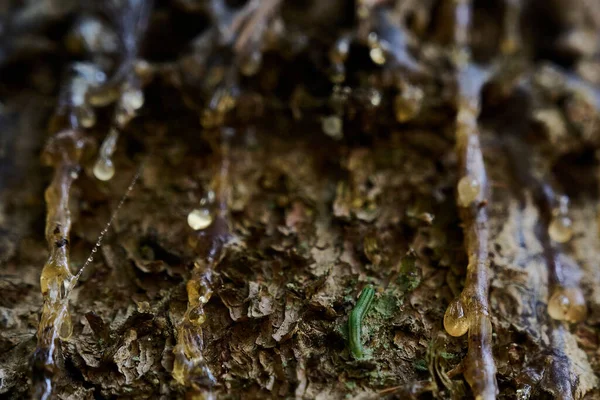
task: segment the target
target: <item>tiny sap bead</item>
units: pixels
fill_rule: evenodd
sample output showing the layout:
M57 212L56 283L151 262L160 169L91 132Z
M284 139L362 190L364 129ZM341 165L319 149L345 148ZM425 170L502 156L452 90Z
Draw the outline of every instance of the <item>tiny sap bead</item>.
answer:
M370 47L370 51L369 55L373 62L378 65L383 65L386 61L386 55L377 35L375 32L371 32L368 37L369 47Z
M459 205L463 207L468 207L472 202L476 200L481 190L480 183L475 179L468 176L463 176L465 177L461 178L457 186L458 197Z
M144 104L144 94L142 90L138 88L130 88L123 93L121 99L121 103L123 107L128 110L137 110L141 108Z
M465 312L463 302L459 299L454 299L449 305L445 313L444 318L444 327L448 334L452 336L457 337L464 335L468 331L469 327L469 323L468 318Z
M566 321L572 323L579 322L585 319L587 313L587 309L583 295L581 291L578 287L572 287L568 288L559 288L554 291L548 302L548 313L553 319L557 320Z
M339 116L334 115L326 117L322 120L322 128L324 132L329 136L335 139L339 139L343 136L342 127L342 120Z
M548 233L551 239L559 243L566 243L572 238L573 234L572 226L572 222L569 217L563 215L559 215L554 217L551 222L548 228Z
M93 169L93 173L96 178L102 181L108 181L113 178L115 172L115 168L113 163L111 159L107 158L100 157L95 163Z
M201 230L206 228L212 224L213 218L210 212L206 207L201 209L195 209L191 211L188 215L187 220L188 224L192 229L197 230Z
M386 58L384 50L379 46L374 46L370 51L370 56L373 62L378 65L382 65L386 63Z

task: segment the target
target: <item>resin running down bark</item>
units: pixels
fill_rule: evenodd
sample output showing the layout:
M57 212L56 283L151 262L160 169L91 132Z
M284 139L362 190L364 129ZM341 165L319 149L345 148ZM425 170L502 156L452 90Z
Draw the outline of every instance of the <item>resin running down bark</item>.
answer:
M89 91L104 84L106 76L100 67L91 62L76 62L71 65L61 89L57 108L50 124L50 130L56 132L48 141L42 157L44 163L54 168L54 176L45 193L47 208L46 231L45 235L50 255L41 273L40 284L44 303L37 334L38 343L33 359L33 398L48 399L52 393L52 379L58 371L58 351L59 339L67 339L73 331L69 311L69 297L83 270L91 262L93 254L98 250L103 238L128 194L132 189L139 175L139 170L123 198L100 235L91 255L77 275L73 275L70 269L69 258L71 219L69 204L71 187L81 171L81 162L90 144L90 140L82 130L94 126L96 122L96 115L88 100Z
M199 256L194 260L192 271L186 286L188 300L187 309L181 322L177 328L177 344L173 350L175 357L172 375L177 382L185 387L189 394L196 395L201 395L205 398L214 398L213 388L217 382L208 366L203 354L204 349L202 326L206 320L204 307L213 294L215 269L224 255L224 248L229 237L228 207L229 189L229 145L225 132L221 136L220 154L221 160L218 164L220 168L217 172L206 195L200 200L200 208L193 210L188 217L188 223L195 232L190 238L189 242Z
M38 342L33 361L34 398L48 399L52 391L52 377L57 370L57 347L59 338L67 338L71 335L72 327L68 307L68 298L74 279L69 267L69 235L71 227L71 219L69 207L69 195L72 183L77 178L79 171L79 162L85 143L82 132L72 129L58 133L50 140L44 154L45 161L54 167L54 176L45 193L47 208L46 230L45 234L50 254L41 274L40 283L44 303L37 334Z
M480 145L477 118L479 111L479 90L485 80L484 74L471 67L462 69L459 79L459 108L456 125L456 143L461 177L458 184L457 193L465 240L468 262L465 286L460 296L449 305L444 318L445 329L451 336L461 336L468 332L469 338L464 374L477 399L495 399L497 389L495 376L496 370L491 349L492 331L488 301L489 294L488 221L486 206L488 195L488 183Z
M574 368L566 351L566 337L568 333L567 325L560 321L578 322L584 319L587 313L585 302L579 284L579 268L572 259L565 256L562 251L562 240L572 237L572 231L558 234L551 227L557 218L563 219L568 218L568 198L557 195L557 189L551 178L545 176L541 178L534 176L532 165L539 156L534 150L521 142L518 138L522 131L518 128L507 134L517 134L505 138L504 145L510 157L516 179L521 187L530 189L534 201L539 213L539 227L538 236L542 246L548 272L548 285L551 289L548 304L547 313L550 318L544 315L539 318L547 323L546 332L552 351L551 360L545 373L553 376L548 388L556 398L567 399L574 399L574 386L571 376L575 377ZM559 231L570 230L570 218L568 223L564 221L559 222L562 226ZM537 164L542 164L538 158Z
M531 188L533 196L540 215L540 227L539 238L543 246L548 272L550 295L548 302L548 314L555 320L573 323L583 321L587 315L587 308L579 280L581 275L580 268L573 259L565 255L564 247L573 237L572 221L569 216L569 198L564 195L559 195L560 191L551 176L538 177L533 174L531 164L536 163L543 166L549 171L549 166L545 165L540 155L516 139L508 137L505 141L505 146L510 155L518 179L522 186Z
M144 104L144 95L142 89L142 83L134 68L138 54L140 41L146 29L152 6L151 1L128 0L117 6L109 7L111 16L118 30L122 48L122 59L119 67L109 82L90 96L96 104L103 105L116 101L116 105L113 115L113 125L101 146L93 171L97 179L104 181L110 180L114 176L115 170L112 159L119 136L119 132L136 116L137 112Z
M40 276L40 285L44 301L37 334L38 342L33 358L33 398L46 399L51 396L53 378L59 371L58 353L59 339L66 340L72 335L72 326L69 308L69 297L86 267L93 261L93 256L101 246L102 241L139 177L141 170L137 171L128 188L103 229L89 257L77 273L73 275L69 266L69 236L71 225L69 202L71 186L78 176L80 168L79 162L89 141L80 130L68 129L60 132L50 139L43 155L44 161L54 167L55 172L51 183L44 194L47 205L46 236L50 254Z
M573 234L571 226L571 221L568 215L568 207L569 199L565 196L557 196L551 186L545 182L537 184L538 192L538 205L541 211L543 227L542 240L545 250L549 273L549 279L551 287L550 296L548 300L548 313L553 319L573 323L584 321L588 313L583 293L579 283L579 267L575 262L562 254L561 247L570 240Z
M68 296L76 280L71 272L69 262L69 237L71 226L71 218L69 206L70 191L72 184L77 178L81 168L80 163L88 142L81 128L95 124L95 116L86 105L85 96L90 87L103 81L105 75L91 64L85 63L73 63L68 72L68 78L62 88L57 109L50 127L58 132L47 142L42 158L44 163L54 168L54 177L45 192L45 199L47 207L45 235L50 255L41 273L40 284L43 300L43 306L37 333L37 346L33 358L33 398L48 399L52 392L52 378L58 372L57 359L58 338L68 338L71 334L72 328L68 305Z
M457 87L456 148L458 157L459 177L457 188L457 202L461 219L463 223L464 243L468 258L465 286L460 296L449 305L444 317L444 327L451 336L461 336L468 332L468 349L464 364L464 375L472 390L476 399L495 399L498 391L496 380L496 369L492 351L492 326L489 314L489 287L490 283L489 236L488 216L486 208L489 196L487 177L480 142L478 120L480 109L480 91L487 80L489 74L470 63L470 51L468 45L468 39L472 6L470 1L453 1L451 5L454 24L454 51L453 56L457 71Z

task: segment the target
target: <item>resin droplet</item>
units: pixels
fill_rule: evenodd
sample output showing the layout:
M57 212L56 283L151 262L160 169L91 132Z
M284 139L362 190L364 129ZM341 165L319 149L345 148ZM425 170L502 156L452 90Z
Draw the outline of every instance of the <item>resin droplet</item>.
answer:
M386 57L385 52L378 38L376 33L371 32L368 37L368 41L370 49L369 55L373 62L378 65L383 65L386 61Z
M369 101L370 105L374 107L378 107L381 103L382 97L381 93L377 90L373 89L375 90L370 91L369 96Z
M324 132L329 136L335 139L339 139L343 137L342 126L342 122L341 118L335 115L326 117L322 119L322 128Z
M209 301L210 297L210 294L206 295L208 296L200 296L198 300L199 300L200 303L205 304Z
M548 303L548 313L553 319L570 322L572 323L579 322L585 319L587 312L585 301L583 294L578 287L571 287L567 288L559 288L554 291Z
M187 220L188 224L192 229L197 230L201 230L206 228L211 225L213 219L209 210L207 209L193 209L188 215Z
M463 303L458 299L454 299L449 305L445 313L444 318L444 327L448 334L452 336L457 337L464 335L468 330L469 326L469 322L464 309Z
M464 176L466 177L461 178L457 186L458 198L459 205L463 207L467 207L474 201L475 201L481 190L479 182L475 179L468 176Z
M115 168L113 164L112 160L105 158L99 158L96 162L93 169L93 173L96 178L102 181L106 181L111 180L115 173Z
M373 62L378 65L383 65L386 61L386 59L384 51L381 47L378 46L371 49L369 54Z
M144 95L142 90L138 88L131 88L127 90L122 94L121 102L123 107L128 110L138 110L143 106L144 102Z
M548 229L548 233L551 239L559 243L566 243L571 239L573 235L572 226L572 222L569 217L563 215L554 217Z
M551 239L559 243L566 243L573 237L572 222L568 215L569 198L566 196L560 196L558 206L553 211L553 217L548 229L548 233Z

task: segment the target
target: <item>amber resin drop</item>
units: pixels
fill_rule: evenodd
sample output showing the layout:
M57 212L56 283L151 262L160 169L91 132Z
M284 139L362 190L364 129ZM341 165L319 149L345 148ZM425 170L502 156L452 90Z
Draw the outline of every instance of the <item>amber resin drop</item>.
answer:
M585 301L583 294L579 287L571 287L569 288L559 288L554 291L548 303L548 312L551 317L556 320L566 321L572 323L579 322L585 319L587 312Z
M480 183L475 179L468 176L464 176L459 182L457 188L459 205L463 207L468 207L472 202L476 200L481 190Z
M564 215L560 215L553 218L548 228L548 233L551 239L559 243L566 243L572 238L573 234L572 226L572 222L569 217Z
M111 159L105 158L99 158L96 162L93 168L93 173L96 178L102 181L106 181L111 180L115 173L115 168L113 163Z
M457 337L464 335L468 330L469 326L469 322L467 316L465 312L463 303L458 299L454 299L449 305L445 313L444 318L444 327L448 334L452 336Z
M197 230L201 230L207 228L213 222L213 218L211 214L209 209L205 208L195 209L191 211L188 215L187 220L188 224L192 229Z
M376 46L371 49L369 54L373 62L378 65L382 65L385 64L386 60L385 52L384 51L380 46Z
M131 88L122 94L121 101L123 107L128 110L137 110L141 108L144 104L144 94L142 90L138 88Z

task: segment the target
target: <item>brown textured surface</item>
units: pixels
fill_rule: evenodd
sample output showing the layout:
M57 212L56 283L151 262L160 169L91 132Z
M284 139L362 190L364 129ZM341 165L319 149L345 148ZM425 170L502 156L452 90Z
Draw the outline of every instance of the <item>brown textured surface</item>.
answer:
M60 341L53 397L64 399L95 398L184 398L187 390L171 377L178 329L187 307L186 285L194 263L220 228L214 225L199 235L186 224L187 214L199 204L220 169L219 124L231 128L227 206L230 237L213 283L213 296L205 308L203 356L215 377L218 398L296 397L301 398L460 398L473 395L461 372L468 369L467 337L451 338L441 325L447 305L463 290L467 262L455 191L461 173L455 147L456 83L452 60L452 17L443 1L364 2L378 8L366 20L354 19L352 5L344 2L265 2L246 19L220 19L221 24L257 31L256 18L268 21L264 35L244 36L245 46L230 53L235 41L214 45L215 24L203 1L181 0L155 3L139 57L150 61L150 72L143 79L146 104L122 132L113 158L117 175L108 182L97 181L92 173L96 153L82 155L83 170L71 188L70 272L77 273L142 163L141 178L123 206L89 269L74 289L70 303L74 332L68 340ZM485 199L489 225L490 307L499 398L600 398L600 264L596 149L600 143L600 47L599 8L593 1L474 2L470 44L475 62L490 67L490 80L481 93L480 139L490 193ZM0 397L29 397L41 307L40 274L48 256L44 233L45 212L44 191L53 177L40 158L67 64L80 56L67 48L66 37L82 7L46 14L27 24L17 18L17 2L0 0L1 26L11 26L0 39ZM582 323L564 324L549 318L546 305L556 280L548 254L555 254L570 280L580 284L589 309ZM546 233L550 206L540 201L539 187L545 184L570 197L574 236L568 244L550 248ZM363 338L370 357L354 361L347 348L347 319L360 291L368 282L379 288L373 307L364 320ZM353 89L341 106L331 99L329 49L347 31L356 34L345 64L347 86ZM522 5L520 44L513 53L501 52L503 18L510 13L507 4ZM222 72L224 89L238 88L236 105L223 116L209 109L216 87L209 82ZM407 87L422 89L424 100L417 113L398 123L395 96L410 92ZM384 67L371 62L366 35L373 30L394 45ZM99 145L111 124L111 107L98 109L98 123L83 134ZM252 49L262 49L264 62L256 76L244 77L237 71ZM322 119L343 110L343 136L339 141L323 133ZM573 44L572 35L588 38Z

